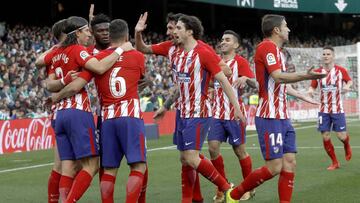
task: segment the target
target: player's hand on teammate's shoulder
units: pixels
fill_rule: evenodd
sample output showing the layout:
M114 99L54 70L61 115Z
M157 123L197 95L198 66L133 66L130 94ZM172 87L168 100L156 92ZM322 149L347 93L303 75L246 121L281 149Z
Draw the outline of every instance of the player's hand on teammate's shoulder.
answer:
M134 50L134 48L132 44L130 43L132 42L127 41L129 42L126 42L120 46L123 50L124 52Z
M135 32L141 32L145 30L147 26L146 22L148 14L146 11L145 13L140 15L139 19L135 27Z
M325 72L320 72L314 71L315 67L313 65L311 68L307 70L307 74L312 78L309 79L320 79L326 77L327 73Z

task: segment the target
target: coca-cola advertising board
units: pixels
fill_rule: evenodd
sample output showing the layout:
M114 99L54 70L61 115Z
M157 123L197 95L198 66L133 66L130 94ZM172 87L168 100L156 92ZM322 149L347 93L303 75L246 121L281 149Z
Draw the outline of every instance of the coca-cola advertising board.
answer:
M53 147L55 143L55 137L53 129L51 127L51 120L48 118L39 118L37 119L24 119L12 120L0 121L0 154L29 151L38 150L49 149Z

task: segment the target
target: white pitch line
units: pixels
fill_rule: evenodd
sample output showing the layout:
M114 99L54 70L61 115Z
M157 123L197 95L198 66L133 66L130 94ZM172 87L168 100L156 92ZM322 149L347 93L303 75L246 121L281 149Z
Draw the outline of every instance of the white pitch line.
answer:
M48 166L52 165L54 163L45 163L47 164L42 164L24 167L20 167L11 169L0 170L0 174L4 173L17 171L30 169L37 168L41 167ZM157 148L149 149L148 148L147 152L157 151L161 150L176 149L176 146L174 145L170 146L162 147ZM295 128L296 130L301 129L305 129L310 128L317 127L317 125L309 125L311 126L306 126ZM299 149L321 149L324 147L296 147ZM245 136L248 138L257 136L257 134L252 134ZM259 147L250 147L250 146L246 148L249 149L259 149ZM221 147L224 149L231 149L231 147ZM357 120L349 120L348 123L356 121L359 121ZM335 148L343 148L343 146L335 146ZM360 148L360 146L352 146L352 148ZM205 148L206 150L206 147L202 147Z
M30 166L24 167L14 168L12 169L0 170L0 174L3 173L11 172L16 171L29 169L42 167L46 166L53 165L53 163L49 163L45 164L42 164Z

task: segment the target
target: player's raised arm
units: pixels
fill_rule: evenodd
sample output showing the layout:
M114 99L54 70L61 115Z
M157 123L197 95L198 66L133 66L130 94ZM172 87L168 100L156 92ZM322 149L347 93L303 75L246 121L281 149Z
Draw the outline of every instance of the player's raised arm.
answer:
M152 54L153 52L151 48L151 45L146 45L142 37L142 32L146 29L147 25L146 22L148 14L146 11L145 13L140 15L139 19L135 27L135 46L137 50L145 54Z

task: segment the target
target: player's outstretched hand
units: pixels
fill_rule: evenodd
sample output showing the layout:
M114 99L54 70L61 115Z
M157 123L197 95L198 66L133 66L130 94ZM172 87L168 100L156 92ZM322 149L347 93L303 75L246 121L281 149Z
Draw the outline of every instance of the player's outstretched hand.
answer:
M135 32L141 32L145 30L147 26L146 22L148 14L146 11L145 13L140 15L139 19L135 27Z
M164 116L167 110L166 110L163 106L159 108L154 114L153 119L155 119L157 121L161 120Z
M134 48L131 43L132 42L127 41L129 42L125 42L125 43L121 45L121 49L122 48L124 52L129 51L134 49Z
M246 124L247 121L245 116L244 115L240 110L240 108L234 108L235 111L234 114L236 120L239 120L245 124Z
M342 93L345 94L351 91L351 88L349 86L345 85L344 85L342 89Z
M314 68L316 67L312 66L311 68L307 70L307 73L310 77L310 79L320 79L326 77L327 73L325 72L318 72L314 71Z
M234 86L235 88L239 88L241 89L245 87L246 86L246 82L248 78L249 77L243 76L239 78L234 82Z
M94 17L94 4L92 4L90 5L89 14L89 23L91 23L91 22Z
M302 98L302 100L311 104L318 105L320 105L320 102L317 101L313 99L313 98L306 95L303 95Z

